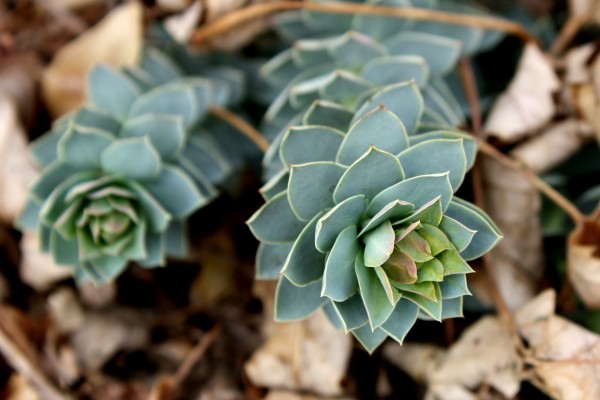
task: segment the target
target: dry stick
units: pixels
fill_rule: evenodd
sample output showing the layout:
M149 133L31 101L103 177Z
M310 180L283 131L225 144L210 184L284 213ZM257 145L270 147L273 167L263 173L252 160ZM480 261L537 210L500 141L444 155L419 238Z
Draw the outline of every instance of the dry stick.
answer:
M210 113L220 118L235 128L255 144L265 153L269 147L269 141L257 130L254 127L238 116L230 111L219 107L210 107Z
M72 397L60 391L29 359L8 336L1 327L0 330L0 352L13 369L24 377L35 387L38 392L44 399L53 400L65 400L72 399Z
M527 42L537 42L536 38L525 28L517 23L493 17L486 16L457 14L434 10L408 7L377 6L366 4L336 4L290 1L280 1L280 2L257 4L251 5L230 13L220 18L206 24L195 32L191 38L191 42L199 44L233 29L246 22L278 12L301 9L326 13L375 15L399 18L409 18L415 20L422 20L501 31L518 37Z
M217 323L210 331L205 334L184 360L175 374L173 378L176 386L180 386L189 374L194 366L202 357L221 331L221 326Z
M470 58L463 58L460 62L460 71L462 80L471 111L472 126L474 137L481 142L481 134L482 124L481 109L477 85ZM492 296L500 315L512 329L513 333L518 332L514 318L499 289L495 278L491 270L492 266L492 261L489 253L483 256L483 263L486 274L492 290ZM472 178L473 182L475 202L480 208L485 209L485 204L480 163L478 162L473 170Z
M480 151L493 158L504 166L521 172L526 179L535 187L544 194L558 206L566 212L576 225L581 225L587 220L586 216L578 210L576 206L566 198L559 192L544 181L536 174L531 171L522 163L506 155L488 143L482 140L478 140L478 143Z
M593 10L595 6L594 1L592 1L585 12L578 15L571 15L562 29L558 36L553 43L550 50L550 54L555 57L557 56L566 48L583 26L589 22L593 14Z

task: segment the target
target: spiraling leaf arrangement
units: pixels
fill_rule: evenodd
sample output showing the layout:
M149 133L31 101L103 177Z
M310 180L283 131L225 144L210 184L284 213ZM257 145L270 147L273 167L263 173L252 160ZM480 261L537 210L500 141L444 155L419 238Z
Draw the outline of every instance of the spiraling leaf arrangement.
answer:
M279 279L276 295L275 318L280 321L303 319L321 307L334 324L353 334L370 353L389 336L401 343L417 318L440 320L462 315L463 296L469 295L465 274L473 272L466 261L480 257L494 246L502 235L483 211L454 195L474 161L477 144L467 135L454 130L437 130L414 136L407 135L408 127L418 126L421 110L408 103L380 102L384 93L376 93L351 119L349 130L339 130L340 109L315 106L304 117L306 124L288 129L281 143L279 156L288 169L273 178L263 187L262 192L267 201L248 221L250 229L260 242L257 258L257 276L261 279Z
M94 67L89 76L86 104L55 123L52 130L36 141L32 147L34 157L43 170L31 189L31 196L18 224L22 229L39 229L43 250L51 253L56 263L72 267L79 280L109 281L121 273L130 260L146 267L164 266L166 255L182 257L187 254L186 220L191 213L210 202L218 193L216 186L227 178L232 168L220 146L205 126L211 105L225 106L237 101L243 80L240 74L237 79L203 78L185 75L173 61L157 49L147 49L140 67L131 67L117 70L101 65Z

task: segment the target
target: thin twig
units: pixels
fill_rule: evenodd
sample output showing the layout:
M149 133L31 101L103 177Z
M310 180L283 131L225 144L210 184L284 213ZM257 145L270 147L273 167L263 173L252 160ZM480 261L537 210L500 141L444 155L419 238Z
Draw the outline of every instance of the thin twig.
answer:
M460 71L466 96L468 100L471 112L471 117L473 134L476 139L481 140L482 132L482 122L481 109L478 89L470 58L463 58L460 62ZM516 338L517 328L514 317L500 291L493 273L492 268L493 263L489 253L483 256L483 264L491 290L492 298L501 317L508 325ZM473 170L472 177L473 183L475 204L485 210L485 200L483 190L483 185L482 172L480 162L477 162Z
M570 201L555 189L544 181L520 162L515 160L501 152L490 144L482 140L478 140L478 143L480 151L496 160L501 164L509 168L519 171L530 183L544 194L558 206L566 212L576 225L581 225L587 220L586 216Z
M589 22L593 14L594 8L597 6L595 1L592 1L585 12L578 14L572 14L569 18L550 48L550 54L555 57L559 55L572 41L573 39L581 29L581 28Z
M210 108L210 113L220 118L235 128L255 144L261 151L266 152L270 145L267 139L257 130L247 122L230 111L220 107L214 106Z
M326 13L376 15L391 17L440 22L444 23L499 31L516 36L527 42L537 42L536 38L525 28L517 23L494 17L475 15L456 14L435 10L408 7L378 6L366 4L342 3L344 4L289 1L279 1L279 2L256 4L237 10L204 25L191 36L191 43L199 44L233 29L246 22L278 12L301 9Z
M20 374L24 377L35 387L38 392L44 399L53 400L67 400L72 398L72 397L60 391L40 370L17 346L4 331L0 326L0 352L8 363Z
M179 387L187 377L194 366L195 366L205 353L221 331L221 325L217 324L210 331L205 334L184 360L177 371L174 375L174 381Z

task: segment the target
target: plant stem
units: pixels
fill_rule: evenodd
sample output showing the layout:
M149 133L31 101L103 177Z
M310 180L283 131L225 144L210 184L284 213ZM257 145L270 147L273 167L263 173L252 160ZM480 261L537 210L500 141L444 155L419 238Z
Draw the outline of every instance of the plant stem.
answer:
M491 157L506 167L519 171L530 183L544 194L558 206L566 212L576 225L580 225L586 221L587 217L578 210L576 206L559 192L540 178L539 176L530 170L522 163L504 154L488 143L482 140L478 139L479 148L481 152Z
M221 35L225 32L235 28L244 23L261 17L279 12L299 9L336 14L351 14L376 15L399 18L409 18L415 20L423 20L499 31L516 36L527 42L537 42L536 38L525 28L520 24L495 17L458 14L434 10L409 7L378 6L367 4L353 4L349 3L337 4L290 1L281 1L271 3L255 4L237 10L204 25L192 35L191 42L197 44L203 43L212 38Z
M261 151L266 152L270 145L267 139L257 130L251 125L237 115L226 109L214 106L210 108L210 113L215 116L220 118L235 128L255 144Z

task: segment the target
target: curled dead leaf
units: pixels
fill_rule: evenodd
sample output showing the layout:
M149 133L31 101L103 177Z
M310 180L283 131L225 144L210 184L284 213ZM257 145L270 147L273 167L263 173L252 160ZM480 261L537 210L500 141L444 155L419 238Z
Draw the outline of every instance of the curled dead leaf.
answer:
M44 72L42 78L42 90L44 99L53 117L57 117L71 110L81 104L84 97L86 76L90 68L95 64L101 62L116 66L136 64L141 51L143 38L142 15L142 5L136 1L131 1L114 9L99 23L57 52L51 64Z
M514 142L532 133L548 122L554 116L555 106L552 94L560 88L560 82L550 62L539 47L533 44L528 44L525 49L520 61L516 74L505 93L501 95L494 105L485 126L485 130L505 142Z
M568 272L568 276L571 283L580 297L587 307L600 309L600 224L597 217L600 217L600 213L596 211L596 218L592 218L584 223L576 227L573 232L569 235L567 252Z
M21 278L25 283L39 291L44 291L48 289L55 283L72 275L71 269L64 267L57 266L48 253L44 253L40 251L41 246L39 240L38 233L33 231L26 231L23 234L20 244L22 256L19 270Z

